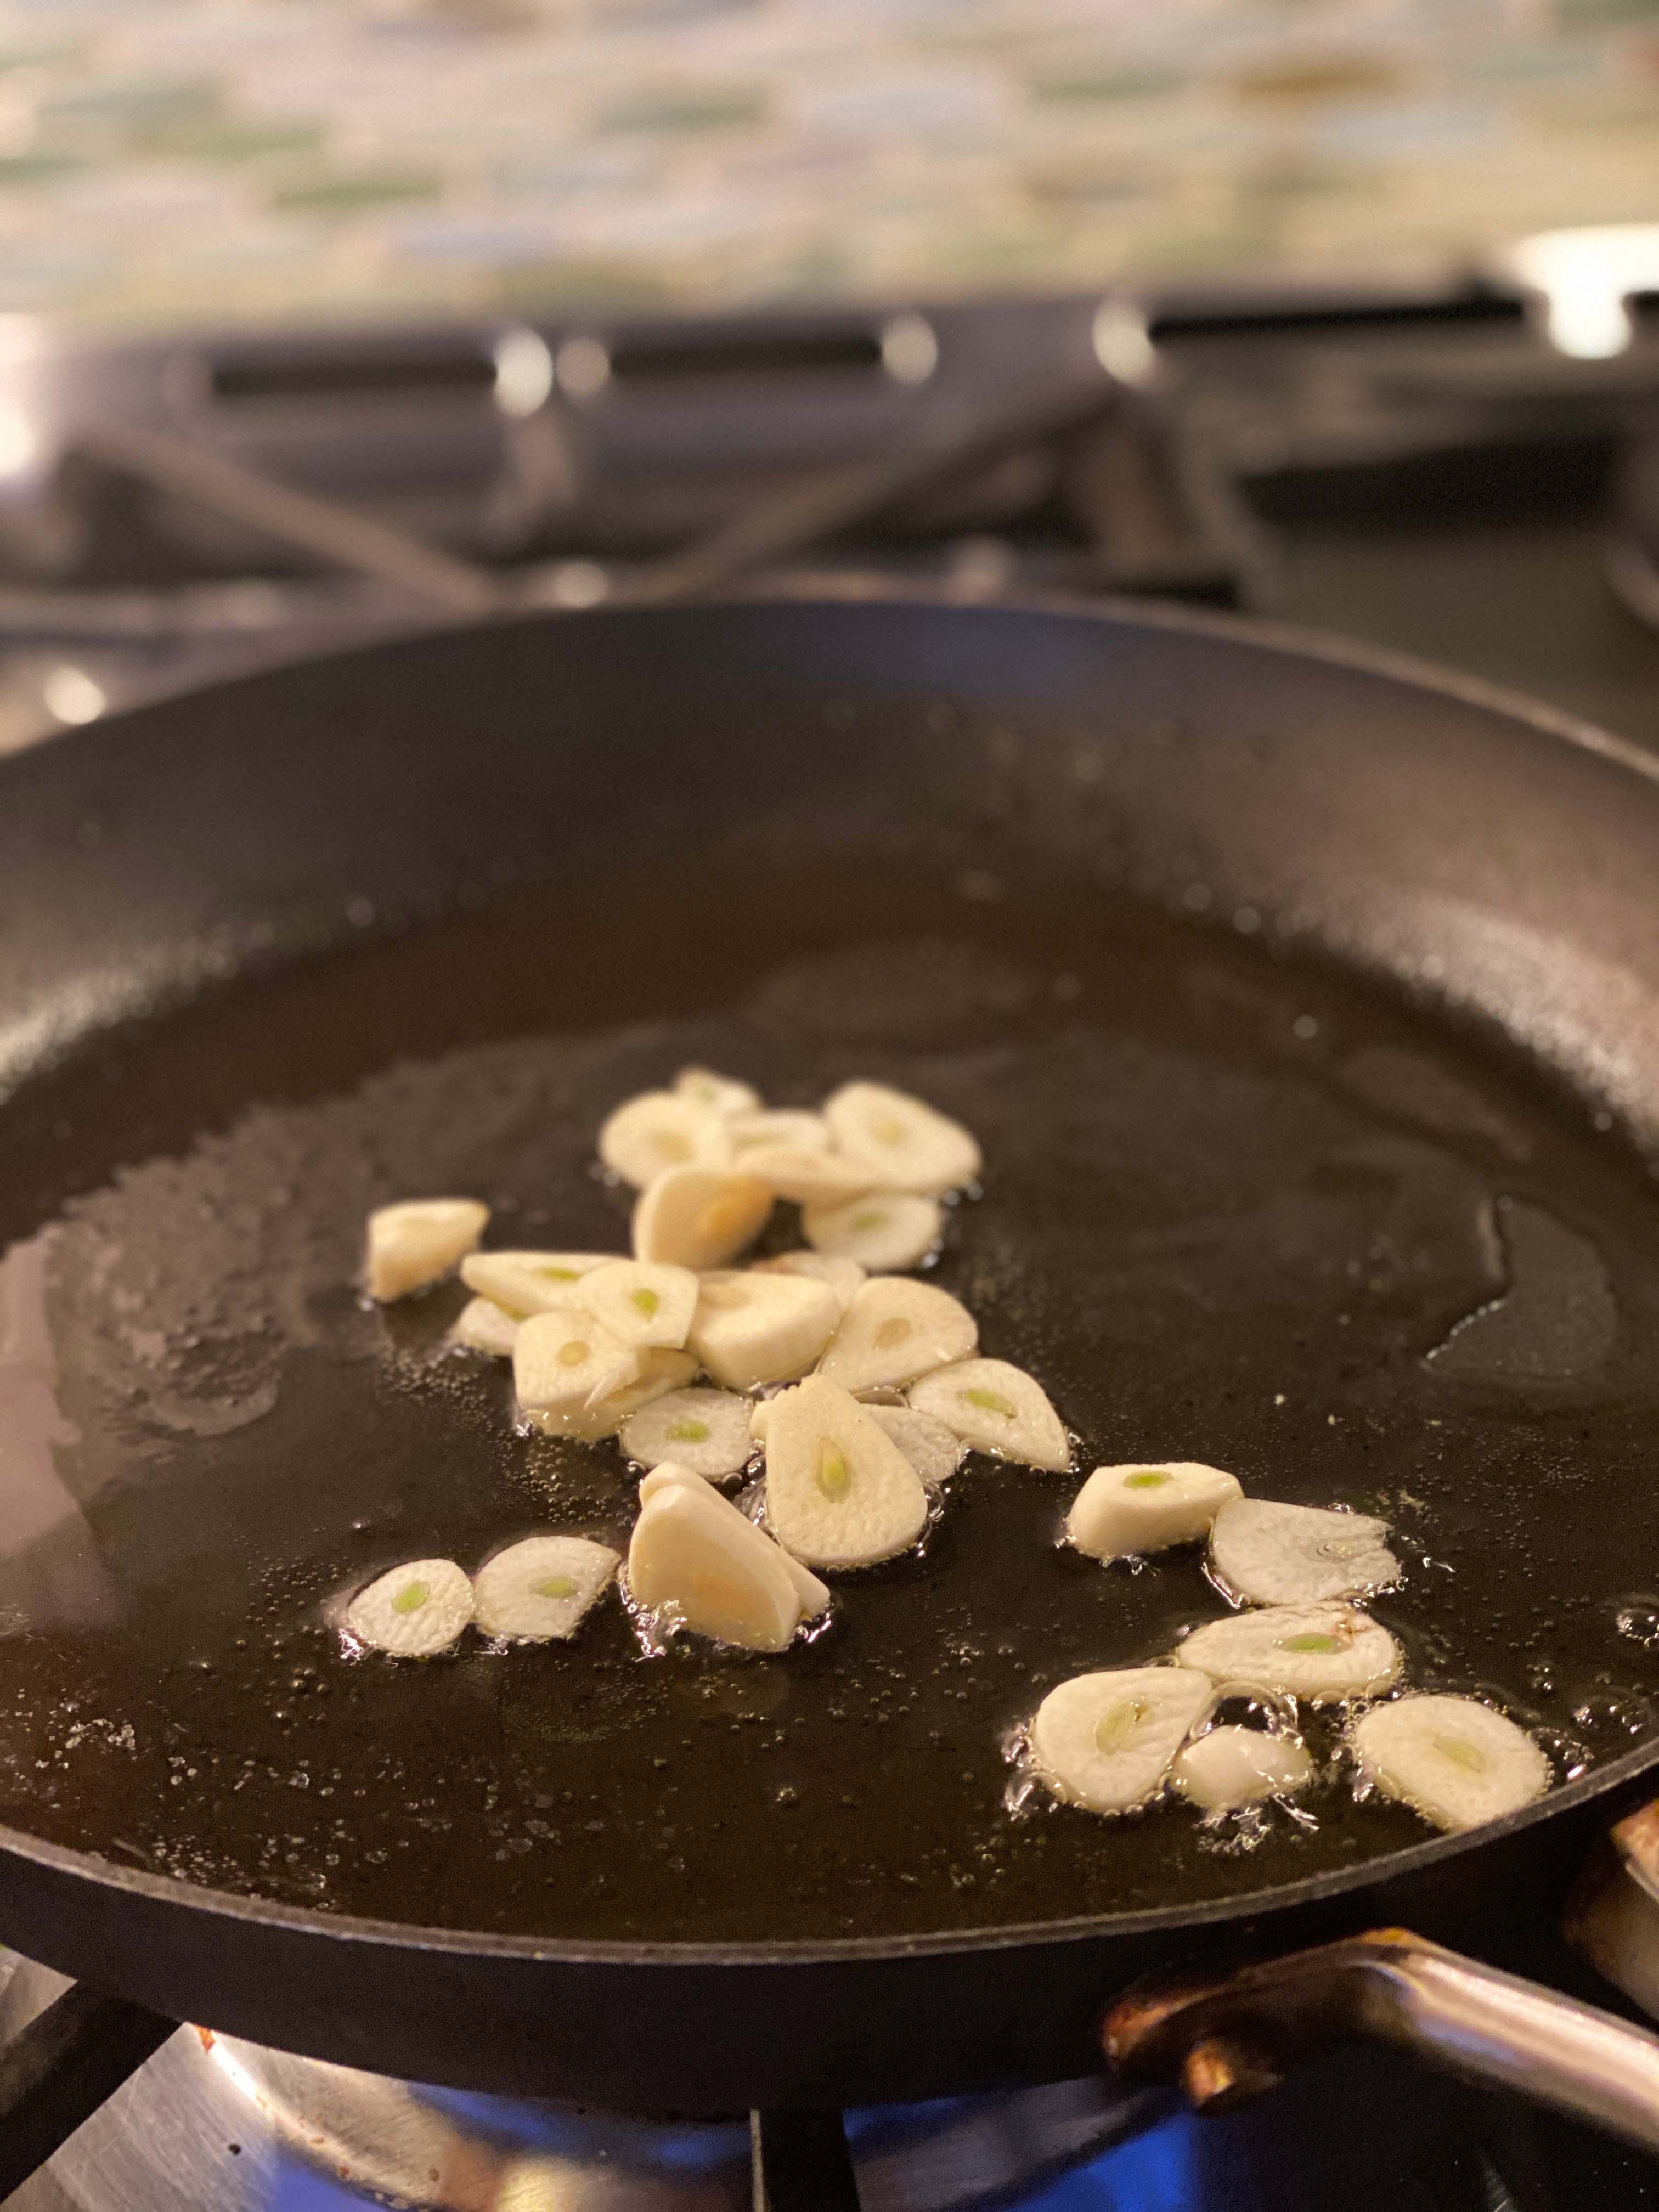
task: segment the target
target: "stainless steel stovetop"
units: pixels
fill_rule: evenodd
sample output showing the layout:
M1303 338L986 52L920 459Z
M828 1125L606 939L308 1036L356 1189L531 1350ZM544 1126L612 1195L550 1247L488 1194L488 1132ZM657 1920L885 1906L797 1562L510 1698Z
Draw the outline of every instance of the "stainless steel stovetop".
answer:
M1566 358L1518 295L1479 284L1430 299L1359 294L1040 303L656 325L613 322L167 343L45 361L0 391L0 752L224 673L431 622L434 603L385 575L344 577L95 456L99 425L137 424L420 538L531 604L578 605L628 595L686 542L717 542L762 507L770 518L740 565L926 576L969 599L1024 587L1181 595L1346 633L1498 679L1659 747L1659 634L1642 618L1650 507L1659 507L1659 337L1634 303L1631 344L1614 359ZM1632 2212L1659 2205L1659 2169L1603 2139L1376 2053L1337 2052L1248 2110L1200 2119L1166 2097L1093 2080L998 2097L831 2115L624 2118L414 2087L179 2028L15 2196L18 2212L326 2212L383 2201L465 2212L945 2212L991 2204L1042 2212ZM63 1986L42 1968L0 1955L0 2046ZM1097 404L1049 406L1086 369L1102 379ZM997 406L1014 386L1037 392L1027 419ZM946 460L932 472L906 465L932 439Z

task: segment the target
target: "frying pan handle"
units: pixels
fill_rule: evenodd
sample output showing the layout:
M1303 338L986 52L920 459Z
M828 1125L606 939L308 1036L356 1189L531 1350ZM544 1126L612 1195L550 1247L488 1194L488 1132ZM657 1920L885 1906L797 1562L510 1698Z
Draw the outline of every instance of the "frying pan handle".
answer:
M1473 2081L1512 2091L1659 2154L1659 2037L1601 2011L1462 1956L1402 1929L1387 1929L1249 1966L1228 1977L1131 1990L1102 2022L1101 2040L1109 2063L1133 2079L1178 2079L1194 2105L1219 2111L1274 2087L1294 2060L1355 2038L1388 2045Z

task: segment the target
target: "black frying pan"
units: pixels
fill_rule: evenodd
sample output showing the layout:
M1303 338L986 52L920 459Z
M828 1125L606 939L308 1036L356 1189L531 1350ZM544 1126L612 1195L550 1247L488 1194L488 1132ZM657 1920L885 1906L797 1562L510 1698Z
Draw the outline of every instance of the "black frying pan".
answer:
M412 2078L656 2107L847 2103L1085 2071L1097 2009L1133 1976L1244 1937L1278 1948L1394 1918L1508 1963L1540 1967L1571 1871L1654 1763L1655 1313L1653 1204L1641 1164L1659 1101L1659 799L1647 762L1594 732L1408 671L1182 616L948 607L851 592L840 599L587 615L479 628L289 669L135 714L9 763L0 776L0 1225L15 1318L0 1425L9 1555L0 1575L0 1934L35 1956L184 2018ZM1192 1556L1109 1573L1052 1548L1068 1484L975 1462L922 1557L847 1583L833 1632L781 1662L684 1646L646 1665L614 1609L568 1650L349 1666L325 1621L329 1593L416 1552L463 1558L533 1526L626 1532L630 1491L615 1452L514 1440L501 1377L439 1356L450 1292L382 1316L359 1310L349 1283L366 1206L441 1186L489 1197L496 1242L622 1243L625 1204L586 1172L605 1108L694 1057L749 1075L782 1103L861 1072L904 1081L976 1127L990 1162L984 1195L954 1220L941 1277L975 1304L987 1346L1042 1372L1089 1457L1194 1456L1235 1466L1263 1493L1384 1506L1411 1560L1405 1589L1382 1605L1421 1683L1489 1690L1549 1735L1562 1778L1544 1804L1465 1838L1430 1838L1409 1814L1322 1790L1311 1836L1281 1819L1226 1850L1175 1808L1127 1823L1004 1808L1002 1735L1064 1674L1152 1656L1220 1606Z

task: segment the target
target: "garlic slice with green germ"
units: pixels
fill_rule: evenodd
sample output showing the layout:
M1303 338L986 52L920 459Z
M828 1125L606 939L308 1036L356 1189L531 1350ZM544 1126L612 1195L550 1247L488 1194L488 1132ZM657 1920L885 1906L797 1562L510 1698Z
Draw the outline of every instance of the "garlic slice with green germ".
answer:
M819 1251L856 1261L870 1272L904 1271L920 1266L937 1248L943 1236L944 1212L934 1199L894 1192L872 1192L839 1205L804 1208L800 1228L809 1244Z
M475 1252L461 1261L461 1278L469 1288L520 1320L536 1312L556 1310L577 1301L576 1285L590 1273L618 1259L619 1255L530 1250Z
M525 1416L550 1415L557 1419L591 1418L598 1407L640 1377L641 1352L611 1333L584 1310L574 1307L530 1316L520 1326L514 1352L515 1389L520 1411Z
M398 1657L428 1657L450 1650L474 1614L472 1583L456 1563L441 1558L410 1561L380 1576L353 1597L343 1618L347 1632L359 1642Z
M1399 1561L1386 1545L1387 1523L1371 1516L1251 1498L1237 1498L1221 1506L1210 1535L1209 1557L1212 1571L1231 1594L1246 1602L1275 1605L1314 1604L1324 1600L1369 1595L1399 1580Z
M651 1468L666 1462L683 1465L704 1480L716 1482L743 1472L753 1455L754 1443L750 1433L750 1400L720 1389L696 1388L673 1390L629 1418L620 1429L619 1442L629 1458Z
M936 1195L971 1184L983 1164L978 1143L964 1127L911 1095L871 1081L844 1084L825 1102L822 1111L841 1153L874 1172L884 1188Z
M1205 1536L1222 1504L1243 1493L1235 1476L1200 1462L1130 1463L1097 1467L1078 1493L1066 1522L1066 1540L1079 1551L1103 1560L1147 1553Z
M699 1294L699 1277L690 1269L661 1262L617 1261L582 1278L580 1304L623 1342L650 1347L677 1349L684 1347Z
M745 1173L690 1167L671 1170L658 1176L641 1194L633 1214L631 1239L638 1259L684 1267L697 1272L725 1267L757 1237L771 1213L775 1199L769 1187Z
M828 1283L835 1292L843 1314L855 1294L867 1279L866 1270L855 1261L810 1250L792 1250L751 1263L757 1271L787 1273L809 1277Z
M462 1347L498 1358L512 1357L520 1322L487 1297L474 1297L462 1310L449 1332L450 1341Z
M696 1166L720 1169L730 1160L732 1146L725 1117L708 1104L659 1090L638 1095L617 1108L602 1125L597 1143L605 1166L625 1182L643 1188L670 1168Z
M743 1157L750 1148L776 1146L823 1153L834 1149L829 1127L820 1115L805 1109L776 1109L733 1117L729 1125L734 1152L734 1164L742 1164Z
M1170 1771L1170 1782L1179 1793L1209 1811L1230 1810L1269 1797L1291 1795L1308 1785L1315 1775L1314 1760L1297 1737L1227 1723L1212 1729L1188 1744L1176 1756Z
M471 1200L441 1199L401 1202L376 1209L368 1217L365 1281L370 1297L380 1303L390 1303L424 1288L444 1275L477 1246L489 1218L489 1207Z
M830 1285L805 1277L733 1270L706 1273L688 1340L690 1348L716 1381L731 1389L745 1393L766 1383L793 1379L805 1372L817 1361L839 1320L840 1307Z
M474 1580L476 1626L485 1635L500 1639L523 1642L569 1638L622 1564L617 1552L589 1539L562 1535L543 1535L523 1540L496 1553L482 1566Z
M713 1111L728 1121L753 1115L763 1110L763 1102L758 1092L746 1083L695 1065L682 1068L674 1079L673 1095Z
M1173 1668L1152 1667L1088 1674L1061 1683L1043 1699L1029 1727L1028 1743L1032 1766L1053 1793L1066 1802L1112 1815L1136 1809L1158 1796L1183 1743L1212 1702L1208 1680Z
M766 1522L785 1549L810 1565L833 1569L859 1567L895 1556L908 1548L922 1533L927 1516L927 1494L909 1461L862 1406L841 1387L815 1376L773 1401L766 1438Z
M1305 1699L1315 1705L1378 1695L1398 1679L1403 1662L1399 1645L1391 1634L1359 1609L1339 1601L1304 1607L1271 1607L1243 1612L1200 1626L1182 1640L1175 1651L1178 1664L1204 1672L1216 1681L1241 1680Z
M690 1382L696 1371L696 1361L687 1352L656 1347L639 1352L639 1375L590 1407L571 1413L519 1408L522 1423L547 1435L581 1441L599 1441L614 1435L625 1419L655 1400Z
M927 1491L936 1491L956 1472L967 1449L963 1442L938 1419L907 1407L872 1404L866 1408L872 1418L903 1453Z
M1474 1698L1439 1694L1407 1695L1371 1708L1352 1724L1347 1738L1362 1777L1444 1830L1457 1831L1501 1817L1544 1795L1553 1779L1549 1761L1539 1746L1508 1717Z
M816 1609L809 1606L779 1547L734 1506L689 1471L669 1464L657 1469L641 1485L641 1510L632 1534L625 1574L630 1595L647 1613L668 1609L687 1630L744 1648L776 1653L788 1647L801 1620Z
M957 1300L932 1285L892 1277L878 1277L868 1281L856 1292L820 1362L819 1373L852 1392L908 1384L931 1370L972 1355L977 1342L977 1325L972 1315Z
M971 1448L1046 1471L1066 1471L1071 1465L1071 1448L1062 1425L1041 1386L1026 1372L999 1359L965 1359L924 1376L907 1392L909 1406L942 1422Z
M871 1172L830 1152L805 1147L775 1144L743 1147L737 1157L744 1172L759 1176L780 1197L805 1206L817 1208L836 1207L863 1195L873 1188Z

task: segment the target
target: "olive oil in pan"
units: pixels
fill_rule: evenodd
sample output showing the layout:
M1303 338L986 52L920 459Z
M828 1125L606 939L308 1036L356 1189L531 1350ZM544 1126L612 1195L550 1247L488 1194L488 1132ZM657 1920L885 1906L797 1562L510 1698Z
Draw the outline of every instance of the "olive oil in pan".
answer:
M757 872L693 961L672 949L672 904L641 915L639 953L596 967L567 900L550 891L238 983L22 1089L5 1111L13 1157L0 1464L8 1469L0 1616L0 1818L34 1834L223 1888L419 1923L579 1937L807 1937L1009 1923L1244 1893L1418 1840L1417 1819L1328 1778L1284 1812L1210 1828L1180 1802L1115 1822L1006 1795L1008 1734L1067 1674L1147 1661L1223 1609L1194 1547L1109 1569L1055 1547L1063 1508L1095 1462L1182 1456L1233 1468L1255 1494L1384 1513L1409 1564L1406 1583L1374 1608L1406 1643L1414 1685L1493 1693L1553 1745L1559 1775L1645 1732L1659 1667L1634 1565L1659 1539L1650 1466L1659 1242L1641 1169L1516 1062L1347 978L1127 906L1036 888L993 908L890 868L839 886L869 940L845 950L786 878ZM506 1369L443 1352L459 1288L371 1312L352 1287L364 1213L390 1198L453 1190L492 1204L491 1243L625 1249L628 1200L592 1171L593 1133L612 1103L694 1060L744 1076L776 1103L810 1103L851 1075L894 1081L966 1121L985 1146L984 1192L954 1208L937 1277L980 1317L983 1348L1038 1375L1079 1442L1072 1478L969 1458L921 1555L836 1582L830 1630L780 1658L750 1658L682 1638L650 1659L612 1596L570 1643L403 1664L343 1651L328 1603L399 1559L447 1555L470 1569L507 1540L546 1529L626 1541L635 1483L617 1449L514 1436ZM1310 1743L1337 1765L1338 1720L1317 1716Z

